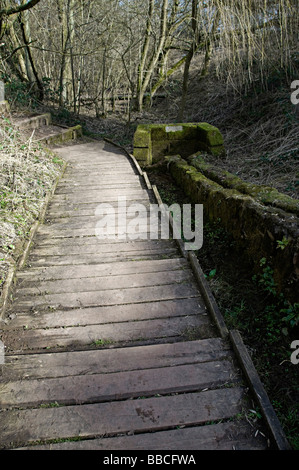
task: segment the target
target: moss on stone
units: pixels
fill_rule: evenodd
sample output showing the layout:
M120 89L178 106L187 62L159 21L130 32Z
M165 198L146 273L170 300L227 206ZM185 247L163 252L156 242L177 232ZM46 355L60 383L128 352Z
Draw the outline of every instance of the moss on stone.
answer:
M231 187L227 187L211 179L188 162L177 156L166 158L170 172L177 183L190 198L191 202L203 204L204 208L204 217L208 217L212 222L221 220L221 224L226 231L231 234L237 247L243 251L254 265L259 269L259 260L264 257L272 262L275 278L279 289L285 292L286 296L294 301L298 301L299 283L299 238L298 219L293 215L279 208L264 205L251 194L247 194ZM288 243L283 250L278 248L277 240L287 239ZM207 165L203 162L203 168L207 169Z
M180 153L185 158L199 150L204 150L214 155L219 156L224 153L223 138L220 132L217 128L206 123L174 123L169 124L143 124L138 126L134 135L133 146L134 144L134 155L138 160L138 148L148 148L151 155L147 159L147 164L161 160L166 155ZM141 161L146 161L142 157Z
M141 164L148 165L152 164L151 154L149 148L134 148L133 154L134 156Z
M262 204L273 206L295 214L299 216L299 200L291 198L291 197L281 193L272 187L264 185L259 185L247 182L244 181L237 176L232 174L227 171L205 162L202 155L193 155L188 158L188 162L198 169L212 180L217 182L226 188L230 188L235 189L244 194L249 195Z
M134 139L133 143L134 147L149 147L151 142L151 135L149 130L143 127L139 126L138 126L137 130L134 135Z
M214 147L223 146L224 142L223 137L218 128L207 123L199 123L197 127L198 127L199 137L203 142L207 143L210 147Z

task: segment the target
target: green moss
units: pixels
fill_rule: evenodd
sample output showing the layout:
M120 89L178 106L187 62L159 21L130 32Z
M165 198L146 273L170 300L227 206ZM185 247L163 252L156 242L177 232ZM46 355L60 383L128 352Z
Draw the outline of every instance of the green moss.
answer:
M138 126L137 130L134 135L134 139L133 143L134 147L150 147L151 137L150 131L147 129Z
M241 249L254 265L261 257L266 257L272 260L274 268L275 278L281 290L288 291L287 296L298 296L298 290L299 280L296 274L297 267L294 261L299 249L297 220L294 215L273 207L263 205L250 194L245 194L234 188L227 188L209 178L186 161L177 157L166 157L167 165L176 183L181 187L192 202L203 204L204 208L204 216L211 221L221 220L221 225L233 238L237 247ZM281 250L277 245L277 240L283 240L288 239Z
M280 193L274 188L264 185L258 185L251 183L245 182L238 177L220 168L214 166L205 162L202 155L193 155L188 158L188 162L205 174L209 178L226 188L230 188L235 189L241 193L253 197L257 202L282 209L289 212L299 215L299 201L281 193Z
M134 148L133 154L134 156L141 164L148 165L152 164L152 158L151 153L149 148Z
M222 134L220 133L219 129L207 123L201 123L197 125L198 129L198 134L200 139L211 147L214 147L223 146L224 143Z
M138 126L134 135L133 145L134 145L134 155L138 160L138 151L135 153L135 149L142 148L148 148L151 155L147 158L148 164L160 160L166 155L179 153L185 158L190 155L199 150L204 150L214 155L219 156L224 153L223 138L220 132L217 128L206 123L181 123L175 124L143 124ZM140 159L145 161L144 156Z

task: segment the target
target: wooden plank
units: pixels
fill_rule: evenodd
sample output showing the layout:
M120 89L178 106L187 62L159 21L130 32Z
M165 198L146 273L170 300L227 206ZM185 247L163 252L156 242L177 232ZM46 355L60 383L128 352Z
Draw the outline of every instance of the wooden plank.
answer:
M155 286L120 289L113 289L102 291L90 291L74 293L52 294L40 297L32 297L30 300L20 296L16 297L16 304L20 309L42 307L48 308L49 305L59 308L75 308L106 305L114 305L167 300L182 298L198 297L199 293L196 284L190 282L187 284L174 284L159 286Z
M47 213L50 218L52 213L55 215L58 212L63 212L61 211L70 212L76 212L80 210L85 210L90 209L88 210L94 209L93 215L95 215L95 211L98 207L101 202L94 201L86 202L82 199L76 203L68 204L60 202L61 203L56 203L50 202ZM148 194L143 198L139 197L133 198L126 198L127 207L132 204L136 203L141 204L147 208L150 206L150 200ZM116 196L109 201L109 205L115 209L119 209L119 201Z
M123 322L108 324L96 324L84 326L76 326L57 328L52 328L29 330L13 330L3 331L2 340L8 350L20 351L62 347L81 347L89 345L117 346L118 342L138 342L142 343L149 340L154 341L161 339L169 341L173 338L177 340L190 339L190 334L196 334L196 339L202 339L214 335L207 316L189 315L191 316L180 316L169 318L134 321L135 322Z
M16 294L17 296L48 295L59 293L93 291L101 291L109 289L114 289L117 285L118 289L151 286L192 281L192 276L191 271L181 271L177 270L160 273L133 274L124 276L96 277L89 278L80 279L50 281L44 282L34 283L26 287L19 285Z
M102 436L133 431L137 433L141 432L163 430L177 426L202 424L209 421L231 418L242 411L243 390L239 388L229 388L198 393L194 393L171 396L121 401L106 403L23 410L3 411L1 415L2 432L1 441L1 447L24 444L36 441L45 441L49 439L64 439L78 437L87 437Z
M93 307L81 309L63 310L50 309L45 311L30 309L30 312L22 311L17 310L17 316L14 318L13 323L9 323L7 327L3 326L4 331L8 328L24 328L28 329L35 328L55 328L60 327L112 323L154 319L155 318L166 318L170 317L181 316L183 311L185 315L206 315L206 309L202 299L198 297L190 299L182 299L145 303L99 307ZM12 311L16 310L12 308Z
M35 379L10 382L0 384L0 408L13 407L35 407L41 404L48 404L55 403L67 405L90 403L98 403L107 401L137 398L141 396L147 397L159 394L163 395L171 393L184 393L231 384L240 378L229 360L211 362L141 370L106 374L92 374L60 377L60 378Z
M158 249L156 250L150 250L140 253L140 251L134 251L118 253L90 254L85 255L84 258L79 258L78 255L58 256L40 258L31 256L28 261L29 265L35 267L41 266L43 267L54 266L66 266L73 265L79 266L87 263L90 265L94 264L118 262L130 261L149 260L159 259L169 257L177 257L177 249Z
M55 212L55 210L60 212L65 210L66 211L72 211L77 209L92 208L95 210L98 208L99 204L106 203L111 204L114 208L118 203L118 199L117 195L113 196L114 195L105 197L90 198L88 201L86 198L82 197L81 200L73 201L70 200L66 201L58 201L52 200L49 207L50 214ZM127 205L137 202L146 206L150 199L146 199L145 195L140 194L136 194L126 198Z
M169 243L169 240L150 240L150 242L147 240L128 241L119 239L101 239L95 235L91 236L81 237L61 238L58 240L55 238L51 238L47 236L41 236L35 239L33 245L37 247L42 249L47 247L56 246L57 244L62 248L70 246L72 244L79 246L83 248L88 245L97 245L100 251L102 246L104 251L108 249L103 246L106 245L114 245L116 249L120 248L121 250L123 246L135 245L137 249L138 248L143 246L145 248L157 248L162 245L166 247Z
M70 190L66 193L59 194L55 193L55 195L52 199L52 202L69 201L73 202L85 200L91 200L91 201L104 199L111 196L118 198L130 198L142 195L146 198L147 194L146 190L138 187L128 187L126 188L98 188L92 189L88 188L83 191L70 191Z
M83 175L77 174L71 177L66 172L60 182L59 187L79 185L83 187L93 185L104 187L111 184L113 185L126 186L127 184L140 185L142 181L141 177L133 173L126 175L126 179L111 175L109 179L103 175L96 175L92 173L89 175Z
M125 263L121 262L117 263L97 264L90 265L86 264L82 264L79 269L77 266L54 266L38 268L23 269L17 273L17 277L21 279L30 277L30 281L57 279L72 279L88 277L124 275L143 273L160 272L178 269L188 269L188 265L185 259L181 258L175 258L171 259L152 260L140 261L128 261Z
M81 203L85 203L92 202L90 203L98 202L98 204L105 203L111 201L117 201L121 195L123 197L125 196L127 200L137 200L143 198L147 196L146 190L133 188L133 190L128 190L121 192L114 190L104 193L104 191L94 190L96 191L87 191L82 194L79 192L70 193L66 194L54 195L52 199L52 205L56 204L65 203L70 203L74 204Z
M202 426L147 433L143 433L135 435L125 435L113 437L105 437L64 442L32 446L28 448L31 450L81 450L83 451L94 450L105 451L120 450L156 451L162 450L167 451L193 451L189 456L193 455L196 461L194 451L234 450L267 450L268 446L265 437L247 422L242 420L213 424ZM166 457L166 465L171 463L170 457ZM176 452L172 452L175 456Z
M40 235L48 235L52 237L61 238L70 238L86 236L93 236L95 235L101 240L100 236L104 236L108 238L105 239L118 239L121 237L123 237L129 241L132 241L138 239L140 240L143 235L145 240L150 240L150 233L147 231L149 226L145 223L139 227L127 226L129 227L120 227L120 234L118 234L118 228L113 226L109 227L104 227L102 235L99 229L96 228L96 225L88 227L60 230L54 226L40 226L38 231Z
M82 256L82 250L84 250L84 255L89 254L115 253L116 250L118 254L124 253L135 252L145 253L143 252L163 252L164 250L175 249L176 247L175 243L170 241L166 244L164 240L159 243L152 244L145 241L135 242L112 243L114 244L107 243L101 244L100 240L94 244L77 244L73 238L69 243L69 246L60 246L60 239L59 239L56 246L54 245L39 247L31 250L31 255L43 257L46 256L64 256L76 254Z
M42 234L55 232L58 231L65 231L68 233L72 230L89 229L93 229L96 234L97 223L101 222L102 216L98 215L99 216L91 216L83 218L60 220L56 223L50 219L49 223L45 223L39 230ZM110 214L103 213L103 217L108 217L105 219L105 226L109 218L109 219L113 225L113 233L119 229L124 230L128 227L135 225L134 230L127 230L128 233L137 231L137 233L141 231L141 229L146 231L149 227L150 221L148 214L141 214L137 221L134 216L132 217L127 217L126 212L117 212L111 211ZM119 213L121 218L127 218L119 223L118 224L118 219ZM102 229L106 231L106 227Z
M87 216L91 216L95 217L95 212L98 207L98 203L93 204L83 204L75 205L64 207L65 205L52 208L52 205L47 212L47 220L52 220L66 218L68 217L73 218ZM118 207L118 201L110 201L108 206L111 206L106 208L107 214L114 213L112 214L124 213ZM149 211L150 204L149 200L141 199L137 202L141 204ZM129 205L132 203L130 201Z
M117 187L104 186L98 185L93 189L89 186L88 186L82 190L81 186L76 188L76 190L71 190L69 187L69 192L61 194L56 191L53 199L57 199L57 200L79 196L80 199L88 195L92 195L97 194L105 196L106 195L115 195L115 192L119 196L125 196L137 193L137 194L142 193L146 196L148 194L146 189L143 189L139 183L137 183L134 185L127 186L123 186L120 182Z
M133 171L129 168L125 170L122 170L118 171L113 169L113 165L111 162L111 166L110 170L106 170L95 172L95 174L103 177L110 178L110 175L116 177L114 176L119 175L119 180L125 179L127 175L131 175ZM71 177L79 175L82 177L82 176L89 175L92 171L93 173L93 169L92 167L90 168L81 168L80 170L76 168L69 168L66 173L66 176Z
M85 184L73 182L71 183L58 184L60 185L55 192L55 194L66 194L70 192L72 193L77 192L85 192L85 188L88 188L90 190L99 190L99 189L103 190L107 189L112 190L118 189L120 186L120 182L108 182L108 181L100 183L96 181L89 183L85 182ZM121 188L128 189L136 188L141 186L138 181L131 181L121 183Z
M231 352L228 343L219 338L210 338L200 340L181 342L148 345L126 348L119 348L79 351L63 352L14 355L7 354L1 381L6 382L21 379L49 378L93 374L106 374L119 372L144 370L154 368L160 368L222 360L230 357Z
M72 175L73 173L80 174L88 174L92 173L96 175L104 175L109 174L118 175L121 181L123 175L128 174L132 174L132 167L129 163L123 162L121 163L116 161L116 165L111 164L104 162L94 162L94 164L82 163L83 164L77 163L74 164L73 162L68 165L66 175Z

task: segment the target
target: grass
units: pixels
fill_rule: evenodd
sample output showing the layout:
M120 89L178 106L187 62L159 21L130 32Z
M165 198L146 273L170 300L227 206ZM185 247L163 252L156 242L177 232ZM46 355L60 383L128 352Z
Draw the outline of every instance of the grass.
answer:
M38 218L46 195L51 189L61 170L62 161L52 155L31 139L23 139L21 133L8 118L0 119L0 241L0 291L5 281L10 264L16 262L21 253L22 243L26 238L34 221Z

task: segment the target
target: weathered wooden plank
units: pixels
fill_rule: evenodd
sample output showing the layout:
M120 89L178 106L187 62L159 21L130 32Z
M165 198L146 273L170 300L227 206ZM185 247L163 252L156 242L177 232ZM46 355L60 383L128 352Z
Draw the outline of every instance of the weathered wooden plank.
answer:
M141 230L146 231L150 226L150 220L147 214L138 217L138 221L133 217L126 217L126 213L120 213L120 217L126 218L118 223L118 213L113 213L112 210L110 214L103 213L103 216L97 216L72 220L65 220L54 223L54 221L50 219L50 223L44 224L40 230L42 234L60 231L64 231L68 234L74 231L82 229L86 230L89 229L93 229L96 235L97 224L103 219L106 225L108 221L108 215L109 217L109 221L113 226L113 230L109 232L118 234L118 230L125 230L126 233L132 233L137 232L138 234ZM106 226L102 229L106 234ZM133 223L136 227L132 227Z
M146 190L138 189L130 189L119 193L118 190L114 190L107 192L97 190L93 191L87 191L83 193L78 192L70 193L66 194L54 195L52 199L52 206L55 204L66 203L70 203L75 204L79 203L98 202L98 204L104 203L112 201L118 200L120 196L124 197L128 200L136 200L146 198Z
M67 168L66 175L72 175L73 173L80 174L88 174L92 173L99 176L109 174L118 175L121 181L124 174L132 174L132 166L127 162L118 163L113 168L113 165L102 162L95 162L94 164L80 163L73 163L69 164Z
M61 183L55 192L55 194L68 194L69 192L73 193L76 192L85 193L85 188L88 188L90 190L107 190L105 189L113 190L118 189L120 186L119 182L110 182L106 180L102 182L94 181L89 183L85 182L85 184L73 181L72 183ZM130 189L138 187L142 187L139 181L129 181L121 183L121 188Z
M206 309L201 297L190 299L182 299L154 302L123 305L117 305L101 307L93 307L81 309L63 310L50 309L43 311L29 309L29 312L23 309L20 313L17 309L17 315L13 320L13 324L9 323L7 327L3 326L4 330L11 327L16 328L24 328L28 329L35 328L55 328L60 327L112 323L123 322L180 316L184 313L184 315L206 315Z
M86 202L83 200L76 203L77 204L71 203L50 203L47 213L48 218L53 217L53 218L57 217L57 214L65 216L69 215L70 216L77 214L84 211L92 212L92 215L95 216L95 212L101 202ZM136 200L140 204L142 204L145 208L149 208L150 202L149 198L139 198L126 198L127 206L128 208L130 204L135 204ZM119 209L119 202L116 196L113 201L112 197L109 202L109 206L115 211Z
M62 293L72 292L72 293L88 291L101 291L109 289L115 289L116 286L119 289L127 288L142 287L185 282L193 280L191 270L187 271L188 270L181 271L177 270L160 273L133 274L125 276L119 275L121 276L100 277L84 278L82 283L82 279L62 280L34 283L27 287L19 285L16 294L17 296L48 295Z
M120 401L107 403L67 406L50 408L4 411L1 414L2 433L1 440L1 447L30 443L36 441L45 441L49 439L64 439L78 437L90 437L129 432L133 430L137 433L148 431L164 430L168 428L183 425L191 425L202 424L208 421L230 418L241 412L243 392L241 388L230 388L196 393L189 393L172 396Z
M184 393L231 384L240 378L229 360L185 365L106 374L92 374L60 377L60 378L35 379L10 382L6 383L0 383L0 408L20 406L24 407L55 403L67 405L90 403L96 403L115 400L122 400L130 398L147 397L159 394L163 395L171 393Z
M66 173L59 183L59 187L79 185L83 187L91 185L101 186L104 187L111 184L121 186L125 186L129 184L136 186L141 184L142 180L140 176L136 174L132 173L127 175L125 179L120 178L117 174L117 176L112 175L108 178L103 175L96 175L91 172L90 175L80 175L80 172L72 177Z
M188 269L189 267L187 261L183 258L173 258L169 259L135 261L119 262L103 264L94 264L90 266L89 264L83 264L79 267L75 266L54 266L37 268L23 269L17 273L17 277L21 279L29 277L31 281L53 279L72 279L97 276L107 276L137 274L156 272L160 272L178 269Z
M12 355L7 354L1 380L5 382L21 379L30 379L73 376L75 375L102 374L130 371L136 371L157 368L171 367L180 365L202 363L213 361L219 361L229 358L231 354L230 346L220 338L209 338L200 340L139 346L135 347L64 352Z
M112 207L116 207L119 202L117 194L114 196L108 196L104 198L103 197L91 198L90 200L86 200L83 196L81 200L73 201L62 201L58 202L52 201L49 206L49 210L48 213L50 216L56 212L63 212L61 211L69 212L79 210L88 209L92 209L96 210L100 204L108 203ZM134 196L126 197L127 207L133 203L138 203L142 204L146 207L149 203L149 199L142 195L139 194Z
M129 169L130 168L118 171L113 169L113 165L111 163L111 167L109 171L108 169L101 171L95 172L95 174L100 176L104 176L108 178L111 176L119 175L119 177L120 183L125 180L126 176L127 175L131 175L133 170ZM90 175L92 171L93 173L93 168L92 167L88 168L81 168L80 170L76 168L71 168L66 172L66 176L70 177L75 176L79 174L81 177L85 175Z
M149 250L142 253L139 251L135 251L116 253L90 254L86 254L83 259L78 257L77 255L45 257L42 258L31 256L28 261L29 264L34 267L39 266L62 266L75 265L79 266L88 263L91 265L95 264L106 263L140 260L150 260L159 259L167 257L177 257L178 254L176 249L170 249L165 249Z
M155 432L112 437L104 437L92 439L88 439L33 446L29 447L30 450L100 450L104 451L117 450L131 450L156 451L160 450L171 451L194 451L188 455L183 454L188 464L188 458L192 455L198 464L198 454L194 454L195 450L201 451L206 450L267 450L268 446L265 437L248 423L242 420L237 421L213 424L203 426ZM170 457L166 457L166 464L172 464Z
M163 243L163 241L159 244L154 244L143 242L127 242L110 244L110 243L101 244L99 240L97 244L81 244L77 245L74 239L72 244L70 240L69 246L65 245L61 247L59 241L57 241L57 245L51 245L36 248L31 251L31 255L36 257L37 256L43 257L48 256L56 256L81 255L83 249L85 254L91 254L114 253L117 249L118 254L125 253L134 252L134 253L138 252L142 253L147 252L151 252L156 253L171 249L175 250L176 248L175 242Z
M109 324L96 324L84 326L76 326L57 328L52 328L29 330L4 330L2 337L3 342L8 350L20 351L31 349L35 350L40 349L62 347L80 347L88 345L111 346L115 346L120 342L142 342L150 340L155 341L161 339L171 340L171 338L190 340L190 334L194 336L196 333L196 339L201 339L209 337L213 335L213 331L207 316L189 315L191 316L180 316L169 318L134 321L135 322L124 322Z
M145 224L140 226L140 228L130 227L119 227L120 235L118 232L118 227L114 228L113 226L102 229L97 229L96 225L88 227L60 230L54 226L43 226L39 228L39 235L48 235L52 237L61 238L70 238L86 236L92 236L96 235L100 239L101 236L106 237L107 240L114 239L119 240L121 236L125 240L131 241L143 239L150 240L150 233L147 232L147 224ZM144 234L144 238L140 237Z
M93 236L79 237L61 238L58 240L55 238L51 238L48 236L39 236L38 239L35 239L32 246L37 247L42 249L47 247L59 245L62 248L70 246L71 244L79 246L83 248L88 245L97 245L99 249L103 246L103 250L107 250L104 245L114 245L115 249L121 249L125 246L136 246L136 248L141 248L142 246L145 248L157 248L161 246L169 246L172 242L168 240L150 240L150 242L147 240L143 240L129 241L125 239L120 239L116 238L111 240L107 239L102 239L94 235Z
M56 191L55 192L54 199L61 200L59 199L71 198L77 196L81 198L83 196L96 194L103 195L103 196L112 194L113 195L117 194L118 197L138 193L136 194L142 193L147 196L147 190L142 188L139 182L135 182L137 183L129 186L120 184L119 182L118 187L112 188L114 187L107 186L107 179L105 187L100 184L95 185L95 189L91 189L90 184L83 189L80 184L80 189L77 185L76 190L71 190L66 193L62 194Z
M81 204L79 205L72 205L72 209L68 206L60 208L49 209L47 213L48 220L53 220L67 218L67 217L72 218L90 216L95 217L96 209L98 208L98 204ZM109 214L115 214L115 215L124 213L118 207L118 201L109 201L109 207L106 208L106 213ZM149 200L142 199L137 202L141 204L146 208L149 212Z
M30 300L20 296L16 297L16 305L21 309L28 307L30 308L43 307L48 308L49 305L61 308L75 308L106 305L131 304L132 303L168 300L180 298L198 297L199 293L196 285L193 281L186 284L173 284L160 286L138 287L140 288L113 289L102 291L90 291L74 293L70 293L43 295L42 297L32 297Z

